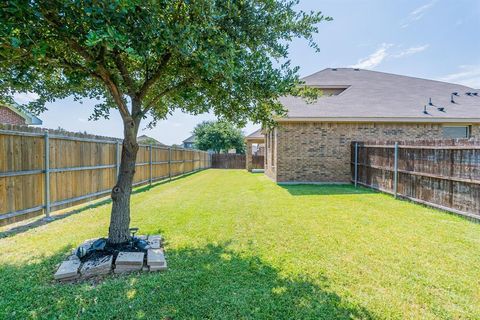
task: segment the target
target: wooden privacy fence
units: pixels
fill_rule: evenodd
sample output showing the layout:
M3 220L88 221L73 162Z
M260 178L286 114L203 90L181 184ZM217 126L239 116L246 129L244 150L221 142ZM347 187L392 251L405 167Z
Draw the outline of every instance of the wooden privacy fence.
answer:
M480 219L480 141L464 140L439 140L437 141L361 142L353 142L351 146L352 182L386 192L397 196L476 219Z
M71 206L107 195L115 184L119 169L122 144L119 140L103 138L91 138L41 132L30 132L0 129L0 226L44 213L48 218L51 211ZM134 182L135 186L141 185L210 167L210 158L208 152L153 145L141 145L138 152Z
M242 154L212 154L211 166L212 168L231 169L245 169L246 167L246 156Z
M264 169L264 162L265 160L263 155L252 155L252 169Z

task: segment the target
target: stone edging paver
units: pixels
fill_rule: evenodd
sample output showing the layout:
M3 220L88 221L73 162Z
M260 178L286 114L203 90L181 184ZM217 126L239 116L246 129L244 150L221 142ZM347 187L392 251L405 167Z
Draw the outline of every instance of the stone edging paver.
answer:
M112 272L116 274L138 271L147 271L151 272L167 270L167 264L162 244L163 244L161 235L153 235L149 236L137 236L137 238L147 240L148 244L146 251L134 252L123 251L119 252L115 260L112 254L94 258L82 263L75 253L77 250L64 261L62 262L54 275L55 280L63 282L70 282L108 274ZM91 239L85 241L80 247L88 249L96 239Z

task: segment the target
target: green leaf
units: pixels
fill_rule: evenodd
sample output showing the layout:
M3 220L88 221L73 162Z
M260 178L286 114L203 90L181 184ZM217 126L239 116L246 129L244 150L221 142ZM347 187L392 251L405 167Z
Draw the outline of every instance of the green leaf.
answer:
M21 44L21 40L19 38L15 37L11 37L11 38L10 42L13 47L15 48L19 48Z

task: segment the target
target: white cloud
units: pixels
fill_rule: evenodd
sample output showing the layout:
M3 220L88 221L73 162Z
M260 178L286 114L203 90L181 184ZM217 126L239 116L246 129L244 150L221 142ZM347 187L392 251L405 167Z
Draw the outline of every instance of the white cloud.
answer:
M426 50L429 46L429 44L425 44L425 45L413 47L408 48L402 51L397 54L393 55L393 57L398 58L409 56Z
M373 69L379 65L387 59L392 58L402 58L416 54L425 50L429 47L429 44L419 46L411 47L397 53L392 53L393 50L391 48L395 45L386 43L382 43L377 50L365 58L359 59L357 63L351 66L353 68L369 69Z
M431 0L431 1L417 8L410 12L408 16L400 27L405 28L409 26L412 22L420 20L425 15L428 10L434 6L437 1L438 0Z
M439 78L439 80L443 81L456 83L460 84L474 88L480 88L480 65L462 65L458 67L458 72L452 73Z
M370 69L372 69L379 65L388 55L388 54L387 50L393 45L391 44L383 43L378 49L367 57L359 60L356 65L352 65L353 68Z

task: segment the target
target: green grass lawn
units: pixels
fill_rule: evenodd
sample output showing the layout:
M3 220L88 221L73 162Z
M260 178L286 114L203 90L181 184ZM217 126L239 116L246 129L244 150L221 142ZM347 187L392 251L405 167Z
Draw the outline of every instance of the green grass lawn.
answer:
M70 319L74 318L95 319L178 319L193 318L232 319L255 318L286 319L415 318L480 319L480 225L446 213L398 200L386 195L348 186L279 186L260 174L251 174L241 170L208 170L150 188L140 189L133 197L132 226L138 226L141 233L162 233L167 240L166 249L169 271L164 273L111 276L99 284L84 283L72 285L59 284L52 281L55 266L75 247L85 239L107 235L110 203L96 206L42 226L20 231L0 239L0 319Z

